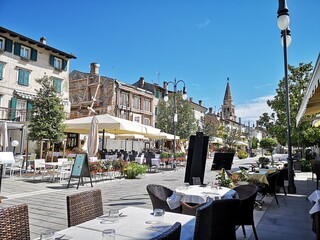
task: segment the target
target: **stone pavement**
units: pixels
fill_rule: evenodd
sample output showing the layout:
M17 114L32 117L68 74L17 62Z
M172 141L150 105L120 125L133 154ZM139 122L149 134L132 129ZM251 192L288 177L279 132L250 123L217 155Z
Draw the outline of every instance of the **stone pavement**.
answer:
M67 227L66 196L75 193L92 189L90 184L86 184L78 189L74 186L66 188L67 182L61 183L57 182L53 183L46 181L42 181L39 175L34 181L32 176L24 176L21 178L17 175L11 178L7 177L3 178L1 193L2 198L1 208L24 203L28 204L29 212L31 239L38 237L42 229L51 228L58 231ZM257 226L257 232L260 239L315 239L315 235L311 230L311 219L308 211L312 206L305 198L314 191L316 187L316 183L311 181L311 173L296 173L295 183L297 188L297 194L285 196L280 193L278 199L280 203L280 207L278 207L272 197L265 197L265 202L262 211L255 210L255 222ZM115 208L122 208L128 206L136 206L151 209L152 205L146 190L146 186L151 183L160 184L168 187L172 189L182 185L184 181L185 168L180 166L177 170L163 171L159 173L149 173L144 175L138 179L122 179L108 180L93 183L93 188L97 188L102 190L102 195L105 213L108 209ZM204 182L214 181L217 171L211 171L212 158L207 160ZM233 168L253 162L258 158L250 158L243 160L235 159L233 163ZM250 225L246 228L248 239L254 239L254 236L250 236L252 231ZM243 239L242 231L240 227L237 231L237 239ZM276 157L284 158L284 156L277 155Z

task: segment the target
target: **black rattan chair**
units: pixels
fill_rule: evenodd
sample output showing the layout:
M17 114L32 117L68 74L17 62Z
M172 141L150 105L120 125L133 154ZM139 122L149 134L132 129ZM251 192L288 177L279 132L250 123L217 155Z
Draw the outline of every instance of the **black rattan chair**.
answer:
M255 205L255 200L259 189L256 185L252 184L247 184L249 185L242 185L234 188L234 189L238 194L240 201L240 205L238 209L236 220L236 225L241 225L242 227L244 238L246 238L246 234L244 225L251 225L256 239L258 240L257 232L256 231L254 221L254 215L253 213Z
M23 205L19 205L5 208L0 208L0 239L3 240L29 240L30 238L29 220L28 211L28 206L25 204L21 204Z
M311 162L312 178L313 181L313 174L316 174L317 188L318 190L318 186L320 178L320 161L318 160L313 160L309 161Z
M213 198L208 198L206 203L196 209L196 218L194 234L194 240L211 240L211 229L212 209Z
M282 187L284 193L287 197L287 195L285 187L285 183L284 181L288 179L288 168L284 168L279 171L281 173L278 176L277 183L276 185L281 188Z
M100 189L92 190L71 195L67 197L67 211L68 223L68 227L74 226L87 221L95 218L99 216L103 215L103 209L102 198Z
M158 236L151 239L152 240L180 240L181 230L181 224L180 222L176 222L174 225L164 232Z
M279 171L271 173L267 176L267 178L269 184L264 186L263 188L259 189L259 191L262 195L262 198L257 202L261 202L264 197L264 196L269 195L273 195L275 198L277 204L279 207L279 204L276 193L277 185L278 178L280 173Z
M211 233L211 239L220 240L226 240L224 239L232 240L236 240L236 233L235 228L236 224L236 219L238 208L240 204L240 200L238 199L226 199L222 200L217 200L213 201L212 206L212 210Z
M170 209L170 208L166 201L168 197L170 197L173 193L174 192L170 189L161 185L151 184L149 184L146 188L152 203L153 207L153 209L157 208L161 208L168 212L182 213L182 209L181 206L177 208L173 209Z

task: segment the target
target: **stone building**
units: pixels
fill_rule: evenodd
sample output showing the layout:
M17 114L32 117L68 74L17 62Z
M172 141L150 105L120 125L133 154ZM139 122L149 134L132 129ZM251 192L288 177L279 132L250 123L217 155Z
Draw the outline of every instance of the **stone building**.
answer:
M91 63L90 73L86 73L74 70L70 74L69 92L71 105L71 109L70 118L75 118L87 116L94 114L108 114L147 125L154 126L154 117L153 113L154 109L153 98L153 93L147 90L121 82L115 79L100 75L99 72L100 65L96 63Z

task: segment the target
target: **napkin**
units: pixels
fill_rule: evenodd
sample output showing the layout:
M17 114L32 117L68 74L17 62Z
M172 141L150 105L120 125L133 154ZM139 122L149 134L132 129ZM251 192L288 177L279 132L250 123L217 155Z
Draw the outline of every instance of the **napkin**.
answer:
M180 201L182 197L182 195L178 194L174 191L172 195L167 198L166 201L170 209L174 209L180 206L180 204L181 206Z

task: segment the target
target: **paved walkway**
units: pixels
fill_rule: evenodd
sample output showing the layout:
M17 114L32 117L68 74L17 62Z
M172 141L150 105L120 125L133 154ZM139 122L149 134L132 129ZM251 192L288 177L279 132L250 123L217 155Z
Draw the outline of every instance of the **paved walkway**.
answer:
M78 190L74 187L66 188L66 181L62 184L58 182L54 183L47 182L43 182L39 175L34 181L32 176L19 178L18 175L13 178L3 177L1 196L4 198L0 206L5 207L24 203L28 203L31 235L31 239L38 237L42 229L51 228L57 230L67 228L66 196L74 193L91 189L90 185L80 186ZM266 197L264 206L262 211L255 211L255 221L257 228L259 239L307 239L315 239L315 235L311 230L311 219L308 211L313 206L305 199L309 194L314 191L316 187L316 183L311 181L311 173L296 173L295 183L297 188L297 194L285 196L281 193L278 198L280 203L280 207L278 207L271 197ZM152 205L146 190L146 186L151 183L161 184L173 189L183 184L185 171L185 167L181 167L174 171L163 171L160 173L149 173L144 175L139 179L123 179L109 180L101 182L94 182L93 187L101 189L104 207L104 211L113 208L122 208L128 206L136 206L151 209ZM212 159L208 159L206 167L204 182L212 181L218 172L210 170ZM255 162L258 158L251 158L244 160L234 159L233 167L247 164L251 162ZM242 231L240 227L237 232L237 239L243 239ZM247 226L247 236L251 235L251 227ZM249 239L255 239L252 235Z

